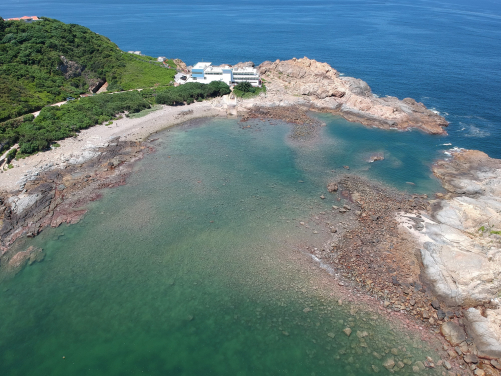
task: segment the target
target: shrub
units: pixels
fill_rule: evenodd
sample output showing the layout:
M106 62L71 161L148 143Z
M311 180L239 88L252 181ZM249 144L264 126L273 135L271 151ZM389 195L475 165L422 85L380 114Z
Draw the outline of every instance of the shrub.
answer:
M176 87L170 88L156 93L156 104L177 105L186 103L190 104L196 101L200 101L205 99L219 96L229 94L231 91L228 85L224 82L214 81L209 84L195 83L189 83Z
M6 157L6 163L9 164L15 157L17 153L17 149L13 149L9 151Z
M23 116L23 121L25 122L29 122L34 120L35 118L36 117L32 114L28 114Z
M236 85L234 89L243 93L253 93L257 90L249 82L245 81Z

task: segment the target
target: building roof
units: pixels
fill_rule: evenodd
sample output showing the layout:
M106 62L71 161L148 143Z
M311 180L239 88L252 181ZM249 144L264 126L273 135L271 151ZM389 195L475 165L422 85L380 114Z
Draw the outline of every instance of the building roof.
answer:
M191 69L201 69L205 70L207 68L213 63L210 62L199 62Z
M233 68L233 72L246 73L253 73L257 72L257 69L252 67L245 67L241 68Z
M11 21L28 20L38 20L40 19L36 16L22 16L24 17L16 18L10 18L6 20Z

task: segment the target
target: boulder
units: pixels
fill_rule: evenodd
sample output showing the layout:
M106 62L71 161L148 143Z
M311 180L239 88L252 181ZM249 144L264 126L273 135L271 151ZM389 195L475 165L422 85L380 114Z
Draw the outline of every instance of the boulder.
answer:
M451 321L442 324L440 329L441 333L445 338L452 346L456 346L466 340L466 334L462 327L455 323Z
M338 190L338 185L335 183L329 183L327 186L327 190L331 193L339 191Z
M481 312L474 308L469 308L465 313L467 332L474 340L479 356L490 359L501 358L501 344L500 340L501 336L501 329L499 325L501 315L499 309L495 310L486 310L486 317L482 316Z
M383 366L389 370L391 370L393 369L395 365L395 361L393 357L389 357L383 361Z
M476 355L472 354L466 354L463 359L464 359L466 363L470 363L477 364L479 361L478 357Z

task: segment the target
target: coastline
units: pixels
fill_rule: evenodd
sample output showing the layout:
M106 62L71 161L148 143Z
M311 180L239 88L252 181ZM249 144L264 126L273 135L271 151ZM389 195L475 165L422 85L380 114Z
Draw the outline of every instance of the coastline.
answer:
M179 106L175 107L165 106L161 109L150 113L140 118L124 118L112 122L114 124L107 126L102 124L80 131L77 137L64 139L58 142L61 146L45 152L41 152L13 162L14 168L0 173L0 192L7 192L22 190L23 183L37 176L41 172L57 168L63 169L67 166L78 165L98 155L97 149L108 146L110 140L120 136L120 141L143 141L150 135L163 129L171 127L188 120L204 117L227 116L218 102L207 101L192 104L188 106Z
M153 151L145 140L154 133L190 120L200 118L251 114L257 110L257 118L266 118L270 116L259 112L261 108L278 109L286 113L292 105L301 111L312 110L340 115L351 121L363 122L364 118L369 119L365 124L387 129L392 128L390 121L375 124L365 115L350 116L351 112L341 113L338 105L329 108L318 106L317 101L300 96L288 95L282 96L273 93L246 100L238 100L235 106L228 104L227 98L219 98L186 106L172 107L166 106L141 118L123 118L113 122L111 126L98 125L80 132L77 138L61 140L60 147L15 162L17 166L1 175L0 188L3 210L1 255L8 257L7 266L18 270L37 256L36 251L26 253L16 258L9 254L9 246L21 236L35 236L46 226L56 227L63 223L76 223L86 213L85 204L99 198L101 189L125 184L134 162ZM350 291L362 290L362 294L375 297L383 307L383 312L400 315L404 312L415 311L414 327L420 327L419 321L437 335L443 325L450 322L474 338L476 344L465 341L445 347L451 362L457 366L469 367L473 364L485 364L468 361L470 355L491 359L499 358L498 347L492 341L488 344L491 349L486 353L481 345L486 324L480 325L485 295L473 302L466 313L452 310L449 315L447 292L440 293L437 282L429 276L438 270L435 265L425 263L424 267L418 267L422 260L411 254L414 263L405 270L396 265L395 279L385 279L383 284L376 289L377 276L369 281L366 274L337 277L332 281L344 283ZM343 218L351 216L350 223L360 223L365 228L365 222L396 230L401 241L405 237L404 251L421 247L421 258L426 261L425 242L419 240L427 233L429 223L438 217L432 213L437 213L459 194L482 195L482 190L461 192L450 184L454 177L441 178L445 188L452 193L443 198L412 197L411 202L405 205L403 199L410 200L404 194L400 204L378 214L375 208L363 208L368 202L360 202L360 186L366 183L357 182L343 181L335 182L341 187L340 194L355 206L342 212ZM335 239L344 241L346 247L351 244L355 234L336 230ZM397 129L404 130L414 127L433 134L440 132L410 125L404 121ZM465 171L479 170L482 166L469 163ZM470 185L476 186L483 176L478 175L471 179ZM325 247L326 253L331 254L334 248L331 241ZM491 316L497 317L497 309L490 306ZM434 172L439 178L444 176L434 166ZM348 254L343 262L346 266L351 263ZM419 309L411 304L412 299L418 302ZM401 278L406 274L412 274L413 279ZM445 271L443 265L439 265L438 273ZM460 158L461 153L456 153L452 160ZM447 161L437 161L436 165L444 165ZM5 232L5 225L9 220L10 227ZM421 285L424 279L428 289ZM435 304L436 297L442 302ZM473 154L474 159L480 156ZM469 330L461 329L470 326Z

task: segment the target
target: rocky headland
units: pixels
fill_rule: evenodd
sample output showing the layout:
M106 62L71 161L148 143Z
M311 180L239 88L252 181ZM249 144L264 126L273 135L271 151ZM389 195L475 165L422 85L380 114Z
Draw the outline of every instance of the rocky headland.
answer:
M449 356L448 361L439 363L447 369L471 371L478 375L499 375L501 352L501 315L498 299L500 290L501 250L501 162L477 151L452 151L450 158L436 162L432 169L448 192L434 197L406 194L349 174L347 169L338 181L330 181L320 199L335 198L329 223L318 221L331 235L331 240L322 248L308 249L318 260L332 267L340 284L362 291L376 298L385 309L408 314L435 333L441 332L449 343L443 347ZM143 140L149 134L189 119L230 114L236 109L243 121L253 119L282 120L293 124L292 136L299 140L307 139L321 126L320 122L308 116L308 111L322 111L340 115L348 120L379 128L404 130L415 128L431 134L445 134L446 119L413 100L374 96L366 82L342 76L327 64L305 58L263 63L258 67L268 90L253 99L216 98L210 101L174 108L166 107L141 119L121 119L111 127L99 126L83 131L87 143L95 137L105 141L90 148L81 140L62 140L60 149L73 142L71 158L44 162L43 168L31 168L42 162L40 155L31 157L2 174L4 181L0 186L0 269L16 272L26 264L42 260L44 252L35 248L15 252L11 246L17 238L36 236L44 227L76 222L86 213L86 203L99 198L101 189L124 184L134 162L153 150ZM368 157L367 163L379 163L385 155L375 154ZM30 159L41 159L34 165Z
M339 72L326 63L322 63L305 58L273 62L267 61L259 65L258 69L266 85L267 92L252 100L241 101L237 106L238 110L243 111L257 107L268 107L281 106L285 107L300 106L313 110L332 113L343 117L347 120L385 129L407 130L411 128L415 128L431 134L446 134L445 128L449 124L443 117L428 109L422 104L410 98L400 100L395 97L379 97L373 94L368 84L360 79L340 76Z
M501 161L490 158L482 152L470 150L454 150L448 159L436 161L432 170L448 193L430 198L425 195L405 194L355 176L346 175L339 180L328 184L323 198L330 194L337 200L347 203L332 206L337 218L328 225L332 235L331 241L321 249L309 249L320 262L331 266L341 284L360 289L379 300L387 310L409 314L433 331L442 334L449 344L444 346L449 358L447 364L472 371L477 375L499 375L501 351L501 310L499 304L501 261L500 255L501 243L501 201Z

